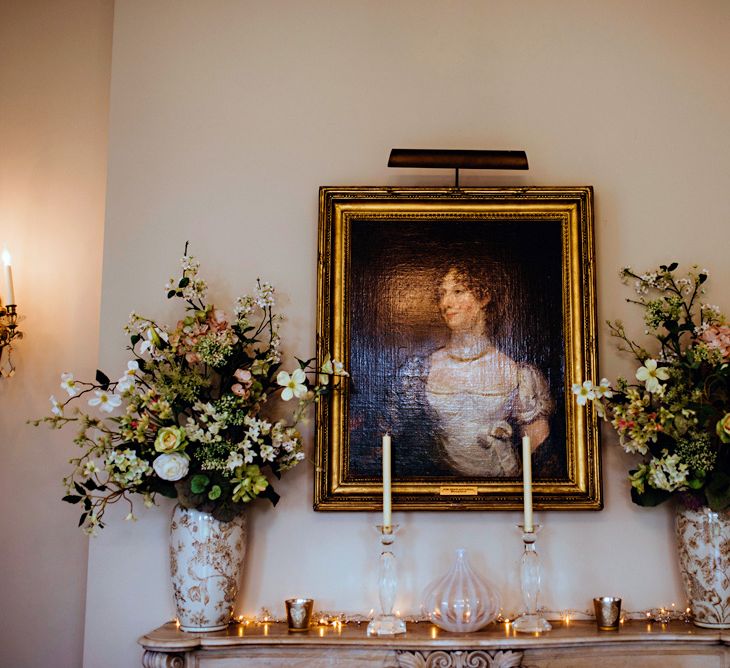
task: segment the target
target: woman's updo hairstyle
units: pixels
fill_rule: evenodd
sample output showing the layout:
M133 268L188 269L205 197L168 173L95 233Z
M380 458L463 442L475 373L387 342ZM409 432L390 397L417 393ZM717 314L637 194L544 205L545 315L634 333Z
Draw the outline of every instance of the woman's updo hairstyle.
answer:
M479 301L487 299L487 303L484 307L486 332L488 336L493 337L497 335L503 323L507 296L509 292L508 276L503 267L492 259L481 258L459 259L447 265L443 275L450 273L461 283L475 295Z

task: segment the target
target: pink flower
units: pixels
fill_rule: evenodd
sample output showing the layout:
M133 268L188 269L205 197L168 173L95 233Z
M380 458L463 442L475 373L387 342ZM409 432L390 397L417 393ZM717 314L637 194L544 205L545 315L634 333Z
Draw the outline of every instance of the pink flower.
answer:
M234 373L234 377L242 384L248 388L252 383L252 375L250 371L242 369L237 369Z
M724 325L712 325L705 330L699 337L700 340L706 343L709 347L720 350L724 358L730 357L730 326Z
M250 392L239 383L232 385L231 390L234 395L244 398L247 398Z
M229 328L225 312L219 309L212 309L208 314L206 328L209 328L213 331L217 332L224 331Z

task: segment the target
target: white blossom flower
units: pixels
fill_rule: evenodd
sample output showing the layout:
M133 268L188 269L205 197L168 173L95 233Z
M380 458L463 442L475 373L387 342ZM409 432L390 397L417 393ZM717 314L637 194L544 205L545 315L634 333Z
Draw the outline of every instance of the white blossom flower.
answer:
M94 537L98 535L99 523L99 519L96 511L92 511L87 518L87 519L82 528L83 532L89 536Z
M162 341L167 342L168 340L168 334L165 332L154 327L148 327L145 332L145 340L140 345L140 355L149 350L151 352L160 347Z
M155 472L161 479L169 481L176 481L181 479L188 473L189 467L189 460L187 456L177 452L159 455L153 462L153 468Z
M243 456L245 464L250 464L254 461L255 455L254 451L252 448L252 444L248 441L244 441L243 446Z
M594 400L596 396L592 382L589 380L585 380L582 385L580 384L573 384L572 391L576 396L577 403L582 406L586 404L588 400Z
M248 315L253 311L255 303L252 297L248 295L244 297L239 297L236 302L234 309L235 314L239 320L245 319L247 315Z
M275 305L274 294L274 288L271 284L264 282L260 282L256 289L255 303L261 308L272 307Z
M661 489L670 492L686 487L688 471L687 464L681 463L677 454L670 456L665 448L662 452L662 457L658 459L654 458L649 462L648 479L650 484L657 489Z
M611 398L613 395L609 380L605 378L602 378L599 385L593 387L593 390L597 399L607 398Z
M131 512L129 512L125 518L126 521L131 521L135 522L137 521L137 517Z
M268 461L273 462L275 458L275 452L272 446L266 444L261 446L260 451L261 457L263 461Z
M101 411L109 413L113 412L117 407L121 405L121 398L119 396L104 390L94 390L95 397L89 399L88 404L91 406L99 406Z
M101 470L95 461L89 459L84 465L82 471L83 476L88 477L94 474L99 472Z
M319 382L324 385L328 384L330 375L341 376L347 376L349 375L344 369L343 363L335 359L331 358L329 353L327 353L320 369Z
M72 373L68 372L64 372L61 376L62 381L61 388L63 389L72 397L79 393L76 387L76 382Z
M226 468L232 471L239 467L243 465L244 461L243 455L239 452L231 452L226 462Z
M49 399L51 403L51 413L57 416L63 416L63 410L61 404L57 400L54 395L50 395Z
M291 375L284 371L279 372L277 376L277 384L284 387L281 396L284 401L290 400L293 396L297 398L301 398L307 393L307 389L304 383L306 379L304 371L299 367Z
M127 369L117 382L117 388L120 392L124 392L135 384L136 380L136 373L139 369L139 365L137 361L129 361L127 365Z
M642 367L637 370L635 375L638 380L645 383L646 391L657 394L661 392L660 380L667 380L669 376L668 372L665 368L657 367L657 361L653 359L647 359Z

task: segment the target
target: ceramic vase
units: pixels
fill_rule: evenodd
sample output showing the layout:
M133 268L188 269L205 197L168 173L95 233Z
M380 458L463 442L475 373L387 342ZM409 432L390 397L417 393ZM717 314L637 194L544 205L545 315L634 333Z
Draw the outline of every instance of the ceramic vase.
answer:
M466 633L478 630L496 619L500 607L498 593L474 572L468 563L465 549L457 549L455 562L445 575L431 583L424 592L422 610L432 623L446 631Z
M677 511L676 528L679 557L679 564L686 595L690 605L695 625L702 627L725 629L730 628L730 510L715 512L707 508L691 509L679 506Z
M219 522L211 514L177 505L173 512L170 536L170 564L177 615L181 631L200 632L224 629L231 620L238 589L238 583L245 555L247 531L247 516L244 512L229 522Z

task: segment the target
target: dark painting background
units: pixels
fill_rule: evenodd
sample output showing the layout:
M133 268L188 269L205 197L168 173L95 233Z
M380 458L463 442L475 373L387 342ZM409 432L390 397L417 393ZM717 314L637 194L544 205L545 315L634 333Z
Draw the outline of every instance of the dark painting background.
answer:
M447 469L438 458L428 422L422 419L412 388L404 379L412 378L414 368L448 340L448 330L438 311L437 289L442 278L457 258L491 266L490 290L505 295L503 317L494 339L497 347L516 361L532 364L546 376L556 407L548 440L537 450L533 464L534 478L566 478L564 387L564 345L562 316L561 229L560 221L422 220L354 220L351 227L350 360L351 385L349 423L348 480L381 477L381 439L385 430L393 433L393 479L465 480L462 476Z

